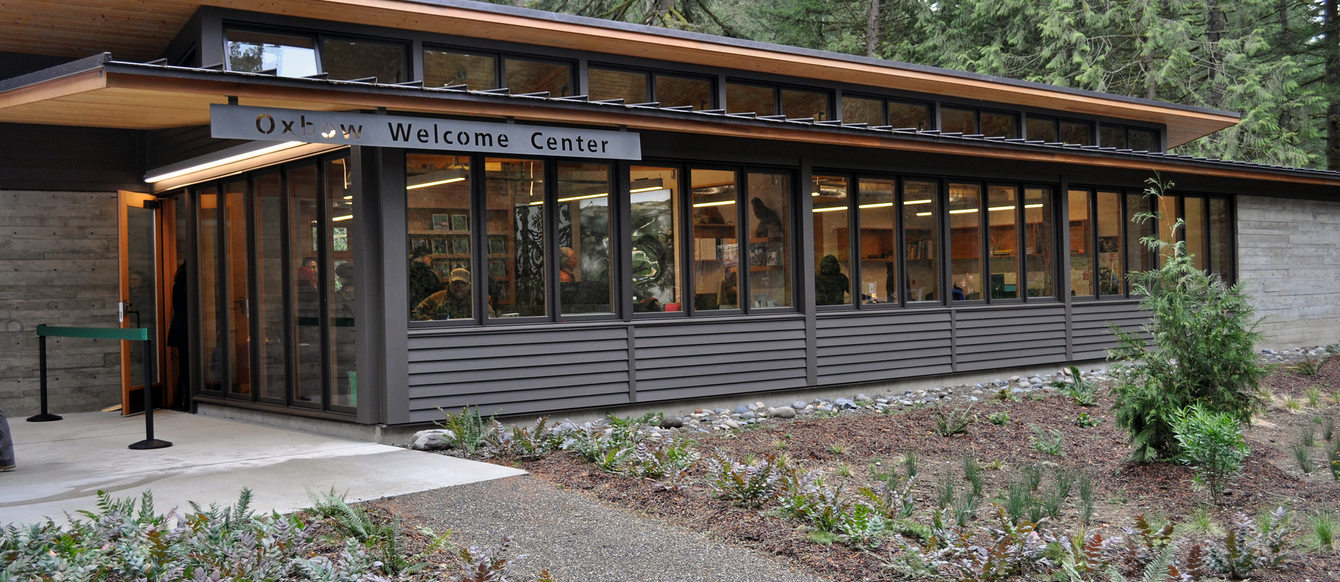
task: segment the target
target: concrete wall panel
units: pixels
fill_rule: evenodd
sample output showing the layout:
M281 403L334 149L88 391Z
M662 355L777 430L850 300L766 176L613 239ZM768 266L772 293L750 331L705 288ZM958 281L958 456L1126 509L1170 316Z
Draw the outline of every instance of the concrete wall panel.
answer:
M1241 195L1237 199L1237 232L1239 276L1264 319L1259 329L1266 335L1263 347L1291 347L1327 344L1340 340L1340 202L1304 200L1288 200Z

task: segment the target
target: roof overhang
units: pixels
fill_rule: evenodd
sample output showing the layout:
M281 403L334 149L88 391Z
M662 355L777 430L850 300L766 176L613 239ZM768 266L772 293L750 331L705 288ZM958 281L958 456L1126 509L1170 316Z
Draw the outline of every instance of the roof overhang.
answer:
M104 0L94 3L67 3L48 0L8 0L0 22L0 51L39 52L72 58L108 50L122 59L149 60L162 56L169 41L201 6L207 6L409 30L488 39L519 39L527 44L732 69L931 94L1164 125L1170 148L1236 124L1237 114L854 56L479 3L450 0L165 0L147 3L137 0Z
M1172 155L1116 155L1110 151L1063 147L1039 147L1016 140L1007 141L872 130L862 127L793 122L590 102L311 79L290 79L271 76L109 61L105 55L0 83L0 122L149 130L210 124L209 105L227 103L233 98L243 105L324 111L384 110L442 116L479 118L780 141L1074 165L1172 173L1192 171L1200 175L1250 179L1268 179L1329 186L1340 185L1340 174L1188 158Z

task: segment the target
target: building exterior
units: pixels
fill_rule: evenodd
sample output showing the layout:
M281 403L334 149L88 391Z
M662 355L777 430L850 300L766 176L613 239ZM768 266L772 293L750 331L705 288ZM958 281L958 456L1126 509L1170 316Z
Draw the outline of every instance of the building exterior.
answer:
M118 302L131 312L124 324L151 327L154 384L168 405L230 407L372 425L421 424L466 404L504 414L616 407L799 389L833 387L1101 359L1112 342L1109 326L1136 329L1144 319L1124 277L1159 261L1137 239L1153 233L1181 237L1204 268L1250 286L1268 319L1263 328L1273 346L1335 341L1340 174L1182 157L1164 151L1237 123L1236 114L870 59L455 0L372 0L104 2L95 8L18 0L0 18L0 254L7 306L0 405L15 415L37 407L36 324L115 326ZM52 401L55 409L90 409L125 400L143 385L140 347L65 339L52 347ZM1141 192L1155 174L1176 184L1156 208ZM1132 221L1141 212L1160 211L1159 222Z

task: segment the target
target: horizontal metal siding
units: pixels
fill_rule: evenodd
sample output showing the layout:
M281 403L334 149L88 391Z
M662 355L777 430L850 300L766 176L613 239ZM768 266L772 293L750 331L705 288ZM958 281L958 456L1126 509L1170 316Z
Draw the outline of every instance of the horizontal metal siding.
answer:
M806 387L805 321L801 316L770 318L750 318L745 320L708 319L639 326L634 329L638 402L709 397Z
M1066 361L1066 322L1064 305L1039 306L962 310L955 314L955 356L956 370L961 372L1060 363Z
M411 421L422 422L442 418L438 408L479 407L482 414L516 414L565 409L626 404L630 402L627 328L621 325L582 327L554 326L532 330L481 329L416 332L409 338L408 371Z
M830 315L821 315L816 322L817 372L819 385L831 385L888 380L950 373L952 360L950 314L946 311L906 310L908 311Z
M1104 302L1076 303L1072 305L1071 326L1073 356L1077 360L1106 359L1107 350L1117 344L1116 337L1110 329L1114 324L1124 331L1138 333L1147 339L1147 334L1143 334L1142 327L1148 320L1148 314L1140 309L1137 301L1123 301L1121 302Z

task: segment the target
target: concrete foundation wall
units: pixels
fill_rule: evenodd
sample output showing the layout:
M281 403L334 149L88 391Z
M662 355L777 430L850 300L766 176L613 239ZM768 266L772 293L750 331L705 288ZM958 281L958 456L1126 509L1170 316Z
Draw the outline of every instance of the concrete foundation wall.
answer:
M117 195L113 192L0 191L0 405L12 422L39 411L39 348L35 330L38 324L110 327L116 325L118 253L117 244ZM94 410L120 402L119 341L69 338L47 338L49 406L52 413Z
M1259 328L1265 335L1262 347L1290 347L1324 345L1340 341L1340 202L1331 202L1239 196L1237 200L1237 232L1239 277L1253 297L1260 314L1266 318Z

